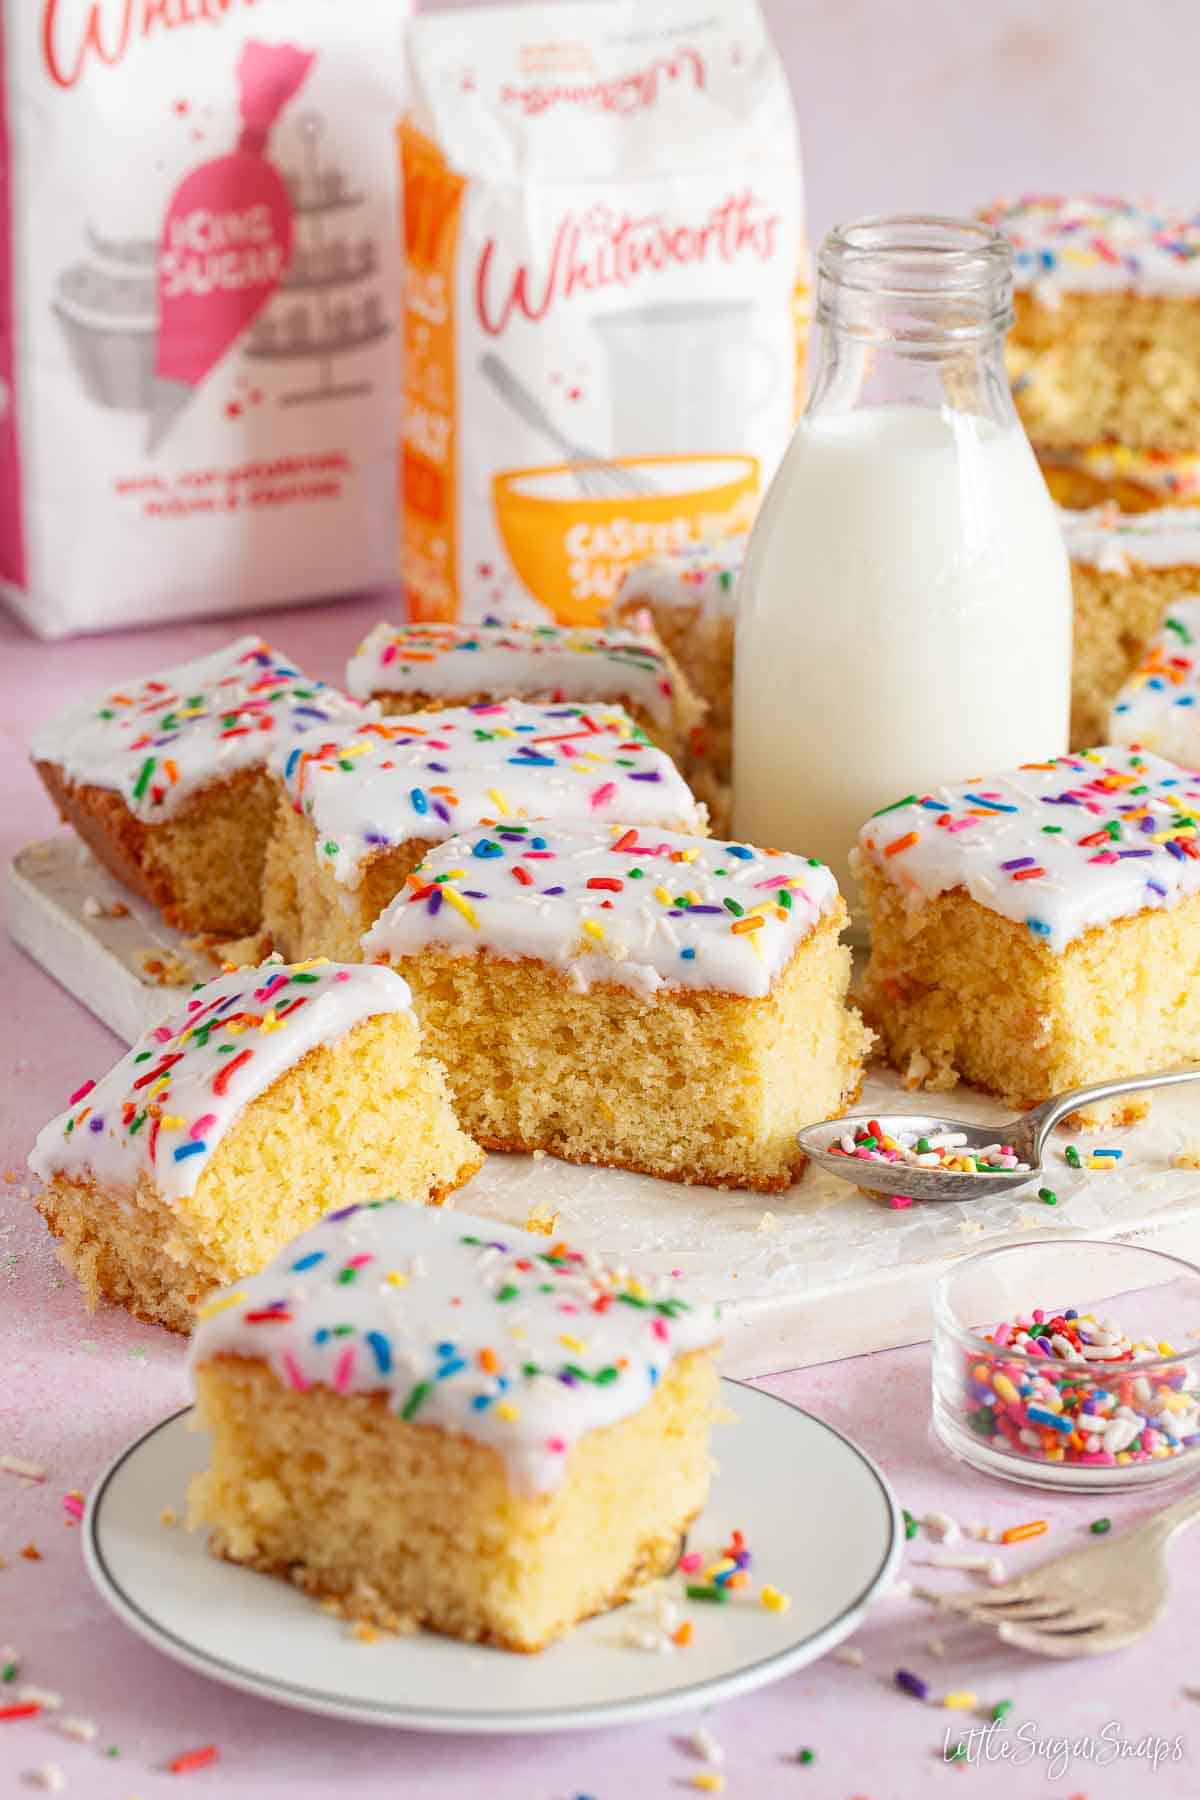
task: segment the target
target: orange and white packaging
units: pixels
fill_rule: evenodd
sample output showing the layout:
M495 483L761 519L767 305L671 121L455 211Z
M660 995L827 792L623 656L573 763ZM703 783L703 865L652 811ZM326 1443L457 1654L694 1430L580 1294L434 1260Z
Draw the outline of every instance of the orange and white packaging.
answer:
M790 92L755 0L584 0L581 4L490 7L416 19L408 28L410 110L399 131L404 193L404 400L401 467L402 573L413 618L435 620L490 614L595 624L633 563L691 544L745 532L784 448L802 397L807 296L801 172Z

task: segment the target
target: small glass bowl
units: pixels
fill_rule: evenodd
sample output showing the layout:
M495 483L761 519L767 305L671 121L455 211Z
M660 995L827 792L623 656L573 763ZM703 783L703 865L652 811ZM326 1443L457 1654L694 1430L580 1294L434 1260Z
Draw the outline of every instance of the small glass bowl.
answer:
M1092 1490L1136 1488L1200 1470L1200 1268L1177 1257L1135 1244L1045 1237L965 1256L938 1278L933 1289L933 1419L936 1435L950 1452L983 1472L1032 1486ZM1132 1361L1070 1360L1000 1346L986 1336L1005 1322L1028 1321L1038 1312L1047 1323L1067 1309L1115 1324L1129 1341L1170 1347L1171 1352Z

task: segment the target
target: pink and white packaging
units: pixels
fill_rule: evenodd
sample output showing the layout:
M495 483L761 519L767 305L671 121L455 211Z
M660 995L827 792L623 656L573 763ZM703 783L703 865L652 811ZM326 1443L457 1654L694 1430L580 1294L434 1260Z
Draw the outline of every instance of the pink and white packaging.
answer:
M395 578L398 240L394 129L400 108L405 0L4 0L0 56L0 590L32 630L47 637L318 599Z

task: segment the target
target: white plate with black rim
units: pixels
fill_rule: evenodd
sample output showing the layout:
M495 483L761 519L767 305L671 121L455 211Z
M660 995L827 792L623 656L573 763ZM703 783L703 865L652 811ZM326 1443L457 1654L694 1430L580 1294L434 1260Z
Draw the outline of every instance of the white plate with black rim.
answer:
M408 1729L469 1733L530 1733L628 1723L710 1705L777 1679L827 1653L858 1627L869 1605L891 1584L905 1538L897 1503L878 1468L855 1444L827 1424L763 1391L726 1380L721 1398L737 1420L717 1427L714 1448L720 1464L705 1511L690 1532L689 1547L713 1557L739 1528L752 1555L752 1583L721 1605L686 1599L684 1573L669 1576L665 1588L694 1626L689 1645L658 1654L629 1645L630 1626L650 1629L649 1609L643 1599L582 1624L569 1637L535 1656L513 1654L427 1634L363 1642L289 1584L210 1557L201 1536L161 1524L164 1507L184 1516L188 1483L206 1464L207 1439L188 1428L189 1411L173 1414L115 1459L89 1498L83 1536L88 1569L102 1597L125 1623L157 1649L197 1672L244 1691L313 1713ZM758 1597L764 1583L791 1597L787 1611L768 1611Z

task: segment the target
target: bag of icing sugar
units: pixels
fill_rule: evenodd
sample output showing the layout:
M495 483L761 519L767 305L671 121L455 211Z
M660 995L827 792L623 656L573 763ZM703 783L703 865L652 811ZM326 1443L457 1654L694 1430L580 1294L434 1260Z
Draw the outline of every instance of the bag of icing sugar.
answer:
M401 131L405 245L402 571L413 617L437 620L495 614L595 624L632 563L745 530L787 441L802 398L806 261L801 180L790 92L755 0L582 0L570 5L507 5L417 18L408 28L410 109Z
M0 589L32 630L46 637L315 599L395 578L395 447L397 410L398 238L394 130L401 106L403 0L0 0Z

